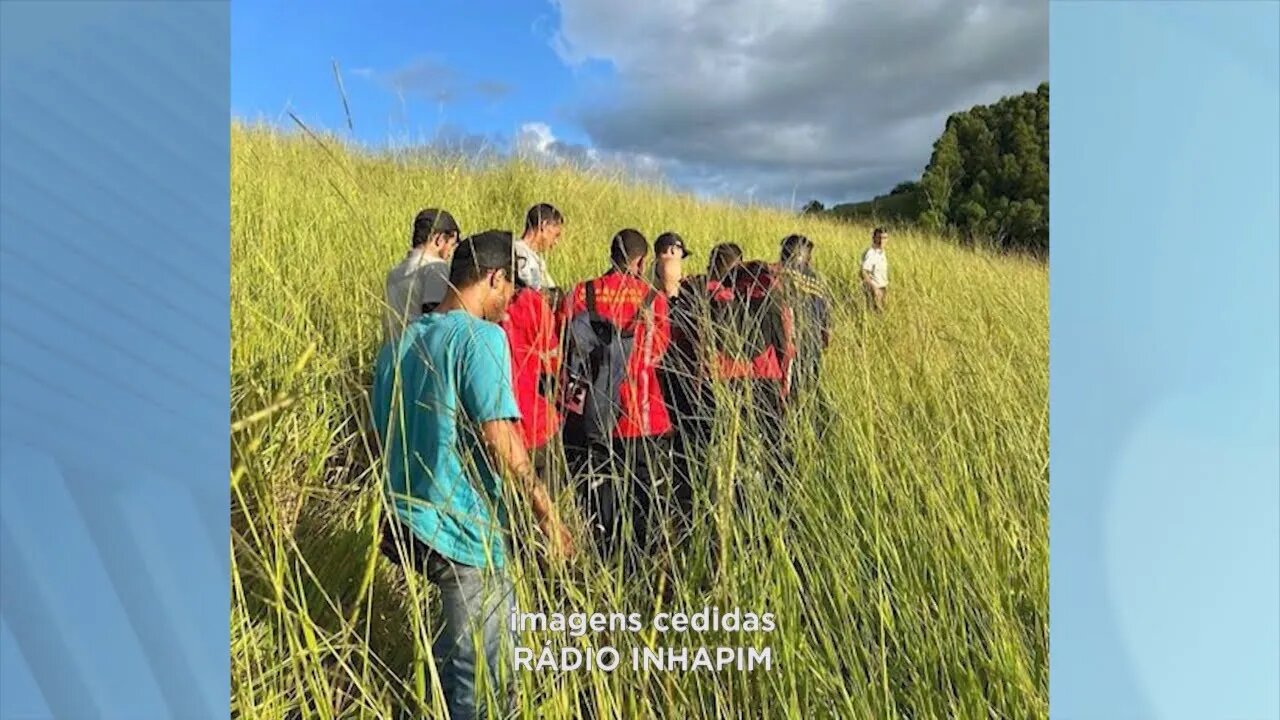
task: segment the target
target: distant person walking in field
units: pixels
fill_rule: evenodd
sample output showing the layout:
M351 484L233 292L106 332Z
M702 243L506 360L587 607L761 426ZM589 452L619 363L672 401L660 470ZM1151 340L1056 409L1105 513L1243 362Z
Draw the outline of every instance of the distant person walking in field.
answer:
M514 243L518 262L518 275L525 285L539 292L556 289L556 284L548 270L542 254L554 249L562 233L564 217L558 209L548 203L541 203L531 207L527 212L524 231L522 237Z
M795 323L796 361L791 393L796 397L821 392L820 373L823 356L829 344L832 329L830 303L824 282L812 266L813 241L804 235L792 234L782 240L780 252L780 268L783 278L787 304L794 310Z
M869 305L873 310L878 312L884 310L889 282L888 262L884 247L888 237L888 231L883 228L876 228L873 232L871 246L863 253L861 261L861 275L864 289Z
M581 499L602 551L609 556L619 547L629 520L635 545L645 550L653 539L649 534L656 493L667 489L671 424L656 372L669 343L668 299L643 278L649 247L646 238L637 230L625 229L617 233L610 243L610 269L600 277L580 283L565 297L560 314L565 333L563 438L570 471L578 482Z
M385 339L389 341L397 338L407 325L443 299L448 286L449 260L461 232L452 215L444 210L429 208L418 212L413 224L410 249L404 259L386 274L384 322Z
M501 319L513 294L514 256L511 233L489 231L463 240L452 257L449 278L451 287L440 305L407 328L396 344L387 344L379 357L372 393L373 418L383 451L386 492L392 513L384 528L382 551L405 568L415 568L439 588L443 613L433 651L450 718L476 718L493 693L503 715L513 710L503 657L509 657L513 638L507 624L514 604L508 560L510 523L502 488L510 482L531 506L554 555L572 554L572 539L558 518L545 488L534 474L517 426L521 414L512 391L511 361L506 338L496 321Z
M555 406L552 388L560 366L560 346L554 309L540 293L524 284L517 275L515 294L501 323L511 350L515 398L521 414L520 427L522 437L532 459L536 473L545 481L549 480L553 450L551 442L559 430L560 418Z

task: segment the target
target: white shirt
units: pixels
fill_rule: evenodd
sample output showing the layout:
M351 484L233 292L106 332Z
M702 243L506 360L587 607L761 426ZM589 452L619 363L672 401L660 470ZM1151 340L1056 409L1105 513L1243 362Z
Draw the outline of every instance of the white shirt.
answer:
M426 254L424 248L416 248L409 251L405 258L387 274L385 287L384 329L388 340L398 337L406 325L421 316L423 305L439 303L443 300L448 288L449 262Z
M864 272L871 273L871 283L878 288L884 288L888 286L888 261L883 249L872 246L863 253L861 267Z
M516 239L513 245L517 260L517 272L521 280L530 287L538 290L557 287L547 268L545 261L522 239Z

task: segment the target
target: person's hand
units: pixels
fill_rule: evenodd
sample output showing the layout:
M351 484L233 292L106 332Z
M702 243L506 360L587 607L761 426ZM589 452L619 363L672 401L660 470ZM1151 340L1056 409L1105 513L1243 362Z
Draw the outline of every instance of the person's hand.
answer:
M556 516L549 516L540 523L540 528L548 540L548 549L551 556L556 559L565 560L571 559L576 551L572 536L567 527Z

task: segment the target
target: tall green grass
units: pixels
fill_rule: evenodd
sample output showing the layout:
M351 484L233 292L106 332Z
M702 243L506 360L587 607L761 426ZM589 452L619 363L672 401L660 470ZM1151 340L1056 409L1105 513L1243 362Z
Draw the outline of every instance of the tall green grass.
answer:
M713 242L733 239L751 256L775 259L780 237L802 231L818 243L816 263L836 295L836 329L822 378L834 412L822 432L810 430L816 410L807 404L795 420L797 459L787 508L770 512L760 474L749 472L762 440L728 414L721 425L708 484L746 478L749 513L703 504L689 553L676 570L632 573L582 557L563 569L544 568L532 555L515 566L519 606L529 611L696 611L708 606L774 613L779 627L770 634L650 638L648 634L586 638L593 645L612 643L624 653L651 639L659 645L748 645L773 648L771 671L670 674L631 671L521 676L520 707L526 717L639 717L1046 718L1048 661L1048 407L1047 271L1043 264L973 252L905 229L891 237L892 288L888 313L869 317L857 286L857 262L871 228L707 202L614 177L513 163L482 166L455 160L378 158L318 137L232 127L232 604L230 626L233 715L244 718L331 718L433 716L439 704L431 683L432 587L386 562L377 552L377 462L366 420L371 365L380 340L379 307L383 275L405 253L412 216L423 206L448 207L468 231L495 227L519 230L526 207L547 200L564 210L569 224L548 264L561 284L600 272L611 233L624 226L681 232L702 264Z

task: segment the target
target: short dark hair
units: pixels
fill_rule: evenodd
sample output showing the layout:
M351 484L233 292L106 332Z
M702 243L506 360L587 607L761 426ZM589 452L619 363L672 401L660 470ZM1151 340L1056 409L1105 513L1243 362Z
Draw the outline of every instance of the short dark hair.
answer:
M795 234L791 234L784 238L781 244L781 252L780 257L783 262L787 262L803 249L813 250L814 244L810 239L803 235Z
M540 203L530 207L526 214L525 229L526 233L538 229L543 222L555 224L563 224L564 220L562 213L553 205L546 203Z
M496 230L488 230L463 239L453 253L450 269L449 282L455 288L460 290L469 287L485 277L489 271L498 270L504 271L513 282L516 275L515 266L514 240L510 231Z
M610 260L616 267L623 267L632 261L643 257L648 254L649 246L647 239L640 231L632 228L627 228L619 231L613 238L610 247Z
M415 217L413 225L411 240L412 247L418 247L428 241L433 234L440 233L461 233L460 229L454 218L448 211L436 208L427 208L420 211Z
M731 267L742 259L743 255L742 249L737 243L726 242L715 245L711 250L709 256L709 271L723 277Z

